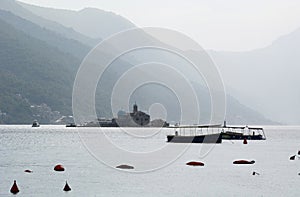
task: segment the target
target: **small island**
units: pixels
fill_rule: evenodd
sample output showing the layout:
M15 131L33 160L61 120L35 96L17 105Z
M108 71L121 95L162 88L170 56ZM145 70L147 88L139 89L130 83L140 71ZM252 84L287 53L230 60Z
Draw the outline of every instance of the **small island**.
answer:
M96 120L80 125L83 127L135 127L168 127L169 123L164 120L160 119L156 119L151 121L150 116L150 115L142 111L139 111L136 103L133 106L133 111L131 112L127 112L120 110L118 113L116 118L109 119L103 118L99 118Z

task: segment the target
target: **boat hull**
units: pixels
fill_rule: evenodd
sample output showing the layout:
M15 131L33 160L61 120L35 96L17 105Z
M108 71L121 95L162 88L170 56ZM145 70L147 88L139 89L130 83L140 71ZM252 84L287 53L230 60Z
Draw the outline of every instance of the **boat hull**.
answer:
M167 142L174 143L222 143L222 136L219 134L208 134L210 135L205 135L191 136L187 136L171 135L167 135Z

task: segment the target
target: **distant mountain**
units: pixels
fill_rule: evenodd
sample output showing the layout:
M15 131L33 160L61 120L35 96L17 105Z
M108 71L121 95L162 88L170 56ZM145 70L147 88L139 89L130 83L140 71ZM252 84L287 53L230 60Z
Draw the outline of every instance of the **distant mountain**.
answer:
M100 38L105 38L121 31L135 27L135 25L127 19L123 17L112 12L109 12L94 8L86 8L79 11L75 11L58 9L48 8L35 6L28 4L17 2L22 6L36 15L44 18L61 24L67 27L72 28L76 31L89 37L97 39Z
M53 123L64 116L72 115L72 90L75 76L82 59L87 53L91 47L84 43L90 39L73 30L65 32L70 29L50 20L38 16L32 13L28 9L21 6L12 1L2 0L0 4L6 11L0 9L0 105L0 123L31 123L33 119L37 119L40 123ZM153 59L151 52L145 50L145 53L138 53L139 57L132 57L128 58L124 57L116 59L106 71L106 75L99 83L95 99L98 117L112 117L111 104L111 92L117 79L127 70L134 66L126 61L127 59L136 64ZM160 102L164 104L168 111L168 121L179 121L180 110L176 96L171 92L163 88L153 85L134 93L130 99L130 103L137 101L141 109L148 109L153 102ZM232 97L228 96L227 103L227 119L229 124L272 124L273 122L265 118L260 114L241 104L237 100ZM204 90L200 82L197 86L197 93L200 98L205 101L200 104L202 109L201 122L204 123L208 121L210 116L210 109L209 105L210 98L208 92ZM131 26L130 23L124 26L120 25L118 22L110 23L113 27L102 29L96 29L104 36ZM104 14L101 20L108 21L112 21L114 14ZM91 9L86 9L85 12L98 13L102 11ZM98 14L94 18L93 14L87 14L87 18L91 17L91 20L97 20ZM150 37L146 35L142 39L151 39L151 42L158 42ZM121 21L121 23L127 24L116 16L116 21ZM63 13L66 11L54 10L53 12L59 12ZM77 16L79 12L69 11ZM174 64L178 64L177 59L173 59ZM162 56L157 59L163 61L164 57ZM160 73L152 73L156 76ZM80 19L75 17L75 21Z
M68 27L68 28L56 22L45 19L34 14L20 5L14 0L1 0L0 3L0 9L3 10L9 11L14 14L20 17L38 25L43 28L45 28L53 31L67 38L76 40L85 44L94 46L98 41L83 35L73 30L72 28Z
M153 103L161 103L165 108L167 112L167 120L172 122L173 124L181 119L180 102L174 93L162 86L156 85L149 85L141 89L136 90L130 99L130 103L132 104L137 100L139 105L142 109L149 109ZM247 125L256 125L279 124L266 118L258 112L240 103L237 99L227 94L226 105L226 120L228 124ZM210 96L208 90L198 84L195 88L197 96L199 98L200 119L198 123L203 124L208 124L210 120L211 113L211 109ZM189 120L183 120L182 124L192 124L196 122L194 117L189 117ZM194 119L194 122L190 121ZM187 117L190 115L188 113ZM148 93L151 92L151 94Z
M300 29L298 29L287 35L281 37L275 41L268 47L251 51L243 52L211 52L212 57L219 66L229 93L235 97L241 102L265 115L267 117L279 122L291 124L300 124L300 90L298 84L300 84L300 80L299 76L300 70Z
M1 19L6 22L13 26L15 29L20 30L26 34L32 37L40 40L45 42L49 45L56 48L62 52L63 53L68 53L75 57L81 59L88 53L91 48L90 46L85 45L80 42L76 40L67 38L63 36L62 35L52 31L41 27L27 20L22 18L15 15L10 12L3 10L0 9L0 19Z

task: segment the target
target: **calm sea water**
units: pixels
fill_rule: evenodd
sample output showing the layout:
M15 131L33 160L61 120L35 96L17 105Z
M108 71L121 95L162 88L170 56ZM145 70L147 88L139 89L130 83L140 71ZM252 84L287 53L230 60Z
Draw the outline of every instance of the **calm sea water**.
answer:
M300 148L300 127L265 127L267 141L249 141L247 145L243 145L241 141L225 141L221 144L215 145L192 144L189 148L179 144L166 144L165 135L174 131L166 129L155 131L148 129L131 129L125 131L118 129L105 129L105 136L99 129L91 128L82 129L74 128L66 128L62 126L49 126L43 125L39 128L32 128L28 125L12 126L0 126L0 196L12 196L9 192L13 180L17 180L20 191L16 196L152 196L300 196L300 160L290 161L289 157L296 154ZM104 137L108 138L114 146L142 157L141 161L137 160L105 144ZM247 159L256 161L255 165L237 166L231 163L236 159ZM134 170L123 171L115 169L116 165L124 163L135 166ZM184 164L192 160L205 162L205 167L189 167ZM66 172L54 172L53 167L57 164L63 164L66 169ZM67 179L72 191L67 193L62 190ZM158 152L167 146L166 151L154 156ZM28 168L34 172L29 174L23 171ZM253 171L260 172L259 176L252 176ZM171 155L178 151L176 159ZM162 167L154 170L155 166ZM187 148L186 152L179 152Z

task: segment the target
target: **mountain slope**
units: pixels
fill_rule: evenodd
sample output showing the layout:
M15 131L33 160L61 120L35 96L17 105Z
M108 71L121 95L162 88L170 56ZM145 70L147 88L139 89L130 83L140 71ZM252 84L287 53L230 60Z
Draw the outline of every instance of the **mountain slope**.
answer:
M20 30L30 36L46 42L49 45L58 49L62 52L65 53L69 53L75 57L77 57L81 59L87 54L90 49L90 47L83 44L77 41L78 40L69 39L58 34L50 30L48 30L37 25L29 21L19 17L15 15L10 12L6 11L0 9L0 19L8 23L18 30Z
M27 35L22 32L17 30L2 20L0 20L0 67L1 71L0 102L0 110L8 114L7 123L27 123L32 121L33 115L30 111L28 100L32 103L39 104L45 103L50 106L55 110L65 113L70 114L72 84L74 77L72 67L79 64L79 60L67 54L63 54L55 48L48 45L44 42Z
M273 42L273 44L265 48L246 52L213 52L211 53L215 61L219 66L225 82L228 86L229 92L243 103L260 112L274 120L285 123L294 124L300 124L300 92L298 84L300 83L299 77L300 69L299 65L300 63L300 29L297 30L288 35L284 36Z
M67 27L73 28L76 31L89 37L97 39L98 38L105 38L121 31L135 27L135 25L128 20L121 16L114 13L101 10L94 8L86 8L79 11L75 11L58 9L47 8L35 6L19 2L19 4L36 15L44 18L61 24Z
M14 0L1 0L0 3L0 9L8 11L16 15L40 26L40 27L48 29L53 31L67 38L77 40L85 44L94 46L93 45L97 42L96 41L75 31L71 28L67 28L64 26L56 22L45 19L36 15L24 8L20 5Z

